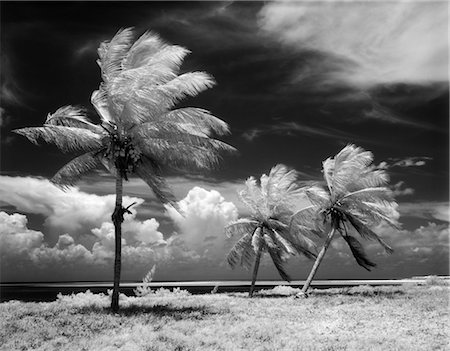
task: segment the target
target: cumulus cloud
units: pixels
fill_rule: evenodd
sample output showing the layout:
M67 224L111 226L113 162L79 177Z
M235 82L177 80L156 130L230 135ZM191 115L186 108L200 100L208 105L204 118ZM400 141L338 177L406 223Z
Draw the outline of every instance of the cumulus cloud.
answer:
M110 223L104 223L98 228L93 228L92 232L98 239L90 249L77 242L75 238L66 233L59 236L56 244L52 246L47 243L42 232L34 230L28 228L28 221L25 215L16 213L10 214L0 211L0 253L2 257L2 271L3 279L25 279L32 280L43 275L45 280L64 279L103 279L112 273L112 265L114 258L114 226ZM164 248L162 234L157 231L158 223L133 221L129 219L124 222L124 234L122 256L124 270L140 274L148 268L150 264L168 258L169 252ZM129 232L137 228L137 232Z
M9 215L4 212L0 212L0 253L3 255L13 252L19 254L27 251L41 244L44 236L41 232L28 229L27 224L28 220L24 215L16 213Z
M101 196L93 194L89 194L81 191L77 188L72 188L64 192L58 188L46 179L30 177L18 177L0 176L0 201L9 205L14 206L17 210L28 213L39 214L45 216L45 225L50 229L51 233L67 232L76 236L88 232L91 228L99 226L104 222L110 221L111 215L115 205L115 195L105 195ZM143 198L124 196L123 201L125 206L134 202L139 206L144 202Z
M226 239L222 229L227 223L237 218L237 209L233 203L225 201L219 192L213 190L209 191L199 187L195 187L190 190L185 198L178 202L180 213L173 208L167 207L167 216L174 221L178 231L164 235L159 229L160 223L155 219L138 220L136 210L126 215L122 227L122 258L124 274L138 280L154 264L181 268L192 267L204 260L217 262L223 261L227 250ZM88 230L94 239L90 246L81 242L82 235L79 231L74 235L60 231L54 243L47 240L45 233L27 228L27 216L17 213L9 214L0 211L0 240L2 251L3 270L7 270L9 278L12 271L20 277L26 276L30 280L42 278L47 280L60 279L68 280L73 279L104 279L111 276L115 242L114 226L109 219L94 226ZM48 202L43 204L39 213L49 217L54 215ZM20 205L28 209L28 201ZM39 179L40 183L47 184Z
M321 3L307 2L270 2L263 6L259 14L259 23L261 30L271 35L281 42L299 50L310 50L323 53L322 68L327 70L327 75L318 76L322 81L317 83L322 85L342 83L365 88L378 84L391 83L426 83L447 81L448 77L448 18L447 4L443 2L414 2L404 1L392 3L380 2L351 2L330 1ZM313 66L298 73L295 79L300 82L306 75L317 74Z
M224 257L225 250L224 250L226 238L224 234L224 227L230 222L237 219L238 213L236 206L231 202L227 202L218 191L212 190L209 191L199 187L195 187L189 191L185 198L178 202L179 212L168 206L166 207L168 216L173 220L179 230L180 236L185 246L189 249L213 258L219 253Z

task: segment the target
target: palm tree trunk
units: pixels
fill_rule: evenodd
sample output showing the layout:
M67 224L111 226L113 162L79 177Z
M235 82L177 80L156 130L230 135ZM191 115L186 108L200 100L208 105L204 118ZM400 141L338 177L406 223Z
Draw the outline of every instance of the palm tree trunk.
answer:
M259 267L262 250L263 249L259 248L257 253L255 261L253 270L252 281L249 293L249 294L250 299L253 295L255 284Z
M335 233L335 229L333 226L329 234L325 243L316 259L316 260L308 277L302 289L302 291L305 295L311 283L325 254L330 244Z
M115 230L115 250L114 273L114 281L112 297L111 308L113 312L118 312L119 308L119 290L121 270L121 225L123 221L122 194L123 190L122 177L119 171L117 169L116 180L116 200L114 212L112 218L114 224Z

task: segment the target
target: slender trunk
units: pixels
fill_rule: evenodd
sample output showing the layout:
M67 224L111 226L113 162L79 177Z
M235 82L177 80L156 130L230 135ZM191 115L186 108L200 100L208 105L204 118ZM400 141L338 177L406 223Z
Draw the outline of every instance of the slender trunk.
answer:
M119 308L119 292L121 269L121 225L123 221L122 196L123 187L122 182L122 178L119 171L117 171L116 178L116 198L115 209L112 218L115 229L115 250L114 273L114 281L112 297L111 308L113 312L118 312Z
M259 248L257 253L255 261L253 270L252 281L249 293L249 294L250 299L253 295L255 284L259 267L262 250L263 249Z
M327 238L325 243L316 259L316 260L308 277L302 289L302 293L306 294L311 282L314 277L323 258L330 244L335 233L335 229L333 226Z

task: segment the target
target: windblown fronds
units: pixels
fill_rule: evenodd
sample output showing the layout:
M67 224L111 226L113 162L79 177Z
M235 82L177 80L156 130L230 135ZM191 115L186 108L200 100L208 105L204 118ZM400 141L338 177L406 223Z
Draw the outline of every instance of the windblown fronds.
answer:
M55 174L51 180L55 184L65 189L69 186L74 186L81 178L83 176L90 171L97 168L102 164L100 155L98 151L91 151L75 158L68 163L63 167Z
M385 170L377 169L372 165L373 159L372 153L354 145L347 145L333 158L329 158L323 162L323 173L327 188L316 186L311 187L305 191L310 201L317 209L317 217L322 217L319 223L325 220L335 226L348 244L358 264L369 270L374 264L367 257L360 243L346 231L354 231L364 238L377 241L388 253L392 253L392 248L374 232L370 228L385 223L395 228L399 227L397 220L399 216L397 210L397 204L394 199L392 192L386 185L389 179Z
M236 266L241 255L248 255L241 260L249 267L247 260L251 258L255 258L258 253L268 251L281 277L286 280L291 280L282 265L291 257L297 254L303 255L309 258L315 258L315 244L308 236L312 233L316 234L315 222L307 217L303 218L300 212L293 213L293 204L297 204L300 200L304 198L303 189L297 185L297 173L293 170L289 170L285 165L275 165L268 175L262 175L259 183L253 176L247 179L243 190L239 192L241 200L250 210L250 217L240 219L225 228L225 233L230 236L234 234L242 235L242 239L238 241L228 256L228 261L232 267ZM294 215L294 224L291 222ZM254 251L251 255L248 250Z
M98 125L93 124L88 118L86 113L84 109L78 108L70 105L62 107L57 110L52 114L48 114L47 118L44 125L64 126L69 127L83 128L91 130L98 133L101 129Z
M100 44L98 51L99 58L98 63L101 68L103 80L107 82L118 75L122 69L122 62L127 55L132 43L134 36L132 28L120 29L115 36L110 41L106 41Z
M50 125L46 125L42 127L31 127L13 130L16 133L25 136L33 143L38 145L39 138L48 143L54 144L61 150L65 152L78 151L89 151L99 149L102 145L102 137L92 131L82 128Z
M54 144L63 151L81 151L85 154L75 159L59 171L54 178L55 182L62 185L73 185L85 172L103 163L111 173L116 174L116 168L126 180L129 174L134 173L143 178L161 201L174 201L160 171L162 166L169 167L177 170L196 169L212 169L220 162L221 152L232 152L237 151L231 146L214 138L214 135L223 135L229 132L228 124L212 115L209 111L194 107L172 109L183 98L196 95L214 85L216 81L206 72L188 72L180 75L180 68L183 60L190 51L183 47L166 43L155 33L147 32L135 41L132 28L126 28L118 31L112 39L101 44L98 50L99 60L103 81L91 96L91 102L101 119L101 124L97 125L91 122L83 109L71 106L65 106L48 115L44 126L19 129L14 132L24 135L36 145L41 138L45 142Z
M98 90L94 91L91 96L91 102L100 117L103 124L107 125L111 124L115 122L113 115L110 110L112 108L109 103L107 91L105 89L102 84L101 84Z
M136 168L135 172L140 178L144 180L151 189L158 199L163 203L168 203L174 205L176 200L162 175L158 165L154 163L151 159L147 157L143 157L140 164Z
M248 233L253 233L258 225L258 221L246 218L241 218L236 221L229 224L225 227L225 234L230 238L233 236L242 236Z
M247 233L235 244L228 254L227 257L228 264L232 267L238 266L238 264L248 269L251 268L255 254L252 245L252 234Z
M203 109L191 107L186 107L173 110L161 115L160 118L161 121L166 121L172 123L177 123L192 124L195 128L199 128L201 132L210 135L211 131L219 135L227 134L230 132L228 126L225 122L218 118L214 116L208 111Z

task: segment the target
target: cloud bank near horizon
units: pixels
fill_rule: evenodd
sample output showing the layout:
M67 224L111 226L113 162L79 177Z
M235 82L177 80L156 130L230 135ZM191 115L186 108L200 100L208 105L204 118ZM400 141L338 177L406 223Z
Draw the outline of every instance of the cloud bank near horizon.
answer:
M40 230L30 228L26 214L0 212L0 237L3 279L91 280L106 279L112 276L112 264L114 256L114 228L109 219L114 204L107 206L109 196L92 196L76 189L70 193L60 192L44 179L25 177L7 177L8 187L2 186L2 199L21 212L42 215L47 225ZM223 233L223 228L229 222L238 218L238 210L234 203L225 200L219 191L193 187L184 198L178 202L180 213L166 206L166 216L174 225L173 230L167 233L160 232L160 223L154 218L139 220L135 217L139 206L126 216L123 225L123 266L124 276L130 279L140 279L153 264L158 264L161 275L169 271L181 278L180 272L206 266L220 272L226 272L225 256L233 242L239 238L227 239ZM396 250L395 258L386 258L387 262L398 265L397 261L407 264L419 259L425 266L442 263L448 250L448 204L442 203L420 205L400 203L400 213L430 221L414 229L397 231L383 230L383 236ZM65 227L58 221L50 220L55 214L53 205L65 203L68 212L63 212L65 216L70 217L70 211L78 211L71 205L75 200L80 208L89 207L91 214L89 221L75 214ZM352 263L352 259L343 247L336 243L334 252L329 259ZM364 244L377 256L377 249L374 243L369 242ZM51 231L58 234L54 241L48 239ZM35 185L36 189L24 188L24 182ZM98 208L91 206L93 199L103 205ZM83 232L66 232L74 228L82 228ZM265 270L272 268L270 262L263 265ZM18 194L14 183L23 189ZM82 225L76 226L76 220L82 221ZM86 237L92 238L89 242L84 241ZM31 208L34 200L37 208ZM46 199L39 196L46 193ZM2 175L0 182L6 181ZM10 272L14 272L15 279ZM17 194L12 196L9 192Z

